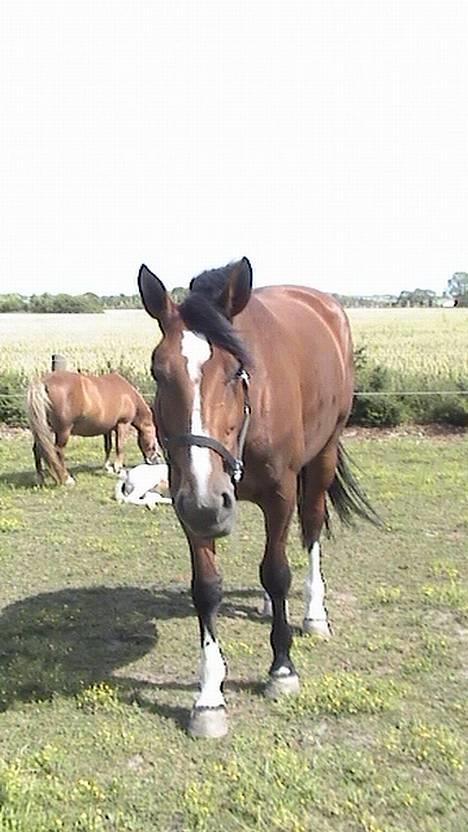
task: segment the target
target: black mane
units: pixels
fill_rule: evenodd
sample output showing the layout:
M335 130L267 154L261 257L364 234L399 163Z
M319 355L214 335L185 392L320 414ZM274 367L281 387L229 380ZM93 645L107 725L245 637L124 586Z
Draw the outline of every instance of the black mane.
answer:
M184 322L190 330L205 336L209 342L225 350L235 357L243 367L248 367L251 362L248 351L238 334L225 314L223 296L228 278L228 267L206 271L191 280L189 293L179 307L179 312Z

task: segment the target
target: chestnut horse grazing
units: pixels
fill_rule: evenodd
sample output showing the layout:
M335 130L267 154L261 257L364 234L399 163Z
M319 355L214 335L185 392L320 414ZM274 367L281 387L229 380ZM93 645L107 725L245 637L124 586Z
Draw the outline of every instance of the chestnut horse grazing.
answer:
M137 429L139 447L147 462L155 460L157 448L155 428L151 410L137 390L125 379L116 372L99 376L65 371L58 371L47 374L41 380L33 381L29 387L27 405L29 421L34 440L33 450L38 478L41 484L44 479L43 461L54 480L59 484L73 484L74 480L65 467L64 450L71 434L82 436L104 435L105 459L105 470L111 470L110 457L112 446L112 432L114 432L116 457L113 470L119 471L123 464L123 447L131 425Z
M194 736L217 737L227 732L223 683L226 671L216 634L216 615L222 597L221 580L215 562L215 539L232 532L237 499L253 501L263 510L267 542L260 568L260 578L266 594L266 610L272 613L271 647L274 655L265 692L272 697L298 691L299 680L290 655L292 631L288 622L287 599L291 578L286 552L288 528L297 504L304 546L309 552L309 569L305 586L304 632L329 636L320 561L320 536L323 525L328 526L327 494L341 519L350 522L353 512L373 522L379 521L349 470L339 438L351 409L353 390L353 360L350 330L343 308L330 296L301 286L276 286L252 291L252 270L248 259L202 274L191 281L189 294L180 306L173 303L161 281L143 265L139 272L139 288L146 311L159 322L163 337L152 356L152 372L157 384L155 412L158 437L169 463L170 490L177 514L188 540L192 563L192 596L199 620L201 639L200 692L191 714L189 729Z

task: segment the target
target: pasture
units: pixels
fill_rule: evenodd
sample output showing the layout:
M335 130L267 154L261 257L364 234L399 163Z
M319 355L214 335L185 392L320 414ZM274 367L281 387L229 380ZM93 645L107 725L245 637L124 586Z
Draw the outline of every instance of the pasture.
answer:
M466 655L468 608L464 551L466 546L467 438L460 434L429 438L413 433L371 437L350 431L346 445L364 472L364 485L388 524L386 532L362 525L346 532L335 525L336 539L324 543L324 571L328 589L327 604L335 636L328 642L296 635L293 656L302 680L300 696L273 703L261 695L270 660L269 625L256 614L261 600L257 571L263 543L262 519L254 506L242 505L235 533L217 545L225 589L218 630L230 671L226 691L232 732L222 741L194 741L185 730L197 678L198 632L188 590L190 567L186 545L170 506L151 512L132 506L118 506L112 499L114 480L101 472L102 450L100 441L71 439L68 460L78 479L75 489L35 488L28 432L4 431L0 445L0 828L9 832L123 832L249 830L291 832L462 832L468 827L464 741L466 733ZM294 575L290 604L293 624L302 620L302 587L306 562L294 527L288 548ZM137 332L144 365L155 327L143 316ZM42 354L46 362L53 349L70 353L64 331L62 343L49 342ZM38 348L24 344L18 356L41 355ZM450 315L451 310L429 310L429 314ZM127 339L114 331L123 351ZM81 347L91 357L92 342Z

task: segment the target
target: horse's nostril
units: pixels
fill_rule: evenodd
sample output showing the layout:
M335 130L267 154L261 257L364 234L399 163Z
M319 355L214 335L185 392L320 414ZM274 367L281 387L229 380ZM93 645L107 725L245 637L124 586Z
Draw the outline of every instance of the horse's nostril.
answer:
M228 492L223 492L222 497L222 504L224 509L229 510L232 508L233 504L233 500L231 496Z

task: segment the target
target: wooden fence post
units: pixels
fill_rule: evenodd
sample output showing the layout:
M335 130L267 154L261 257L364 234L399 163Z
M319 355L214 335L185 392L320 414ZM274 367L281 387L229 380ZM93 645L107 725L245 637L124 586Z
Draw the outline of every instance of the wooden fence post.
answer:
M51 369L53 372L59 370L66 370L66 366L67 362L65 357L59 354L52 354L51 359Z

